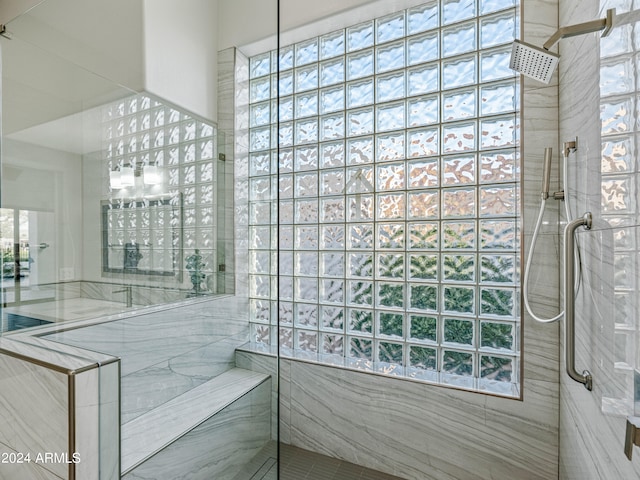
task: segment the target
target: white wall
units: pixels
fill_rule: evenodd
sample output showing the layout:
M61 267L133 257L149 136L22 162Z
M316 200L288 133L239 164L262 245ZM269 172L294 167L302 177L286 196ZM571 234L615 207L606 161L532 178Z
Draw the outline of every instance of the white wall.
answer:
M216 57L217 51L217 0L186 0L179 2L168 0L65 0L47 1L30 10L34 4L34 0L13 0L7 4L0 4L0 18L12 19L21 11L28 12L7 25L17 44L24 41L29 43L29 55L22 54L20 58L35 65L47 62L49 74L33 76L28 80L19 78L13 79L19 96L38 96L38 102L30 105L29 109L47 111L47 115L27 115L32 121L5 126L14 131L68 115L113 99L113 95L109 96L109 88L122 96L122 85L133 92L148 91L175 105L212 121L216 121L217 83ZM76 105L71 109L62 107L55 99L68 97L69 87L75 95ZM11 76L10 68L4 75ZM56 78L68 80L56 82ZM35 60L34 55L44 60Z
M45 252L49 255L55 252L57 268L74 268L76 279L80 274L83 244L82 239L82 166L80 156L68 153L5 139L3 146L3 173L2 194L2 205L6 207L53 212L56 224L55 237L49 240L50 247Z
M2 0L0 3L0 24L6 24L32 7L42 2L44 0Z
M56 99L71 98L77 102L74 112L60 109L57 114L53 113L46 120L60 117L97 104L110 89L119 90L121 84L133 90L143 89L142 12L142 0L115 0L107 2L100 0L58 0L44 2L8 24L7 28L15 40L2 40L10 52L23 42L29 43L28 56L23 54L22 59L26 67L36 68L41 62L47 62L47 74L28 79L15 78L18 83L33 85L33 91L41 96L40 102L48 102L32 108L57 107ZM12 76L12 69L3 71L3 76ZM25 8L33 2L25 0ZM4 16L2 6L0 6L0 16ZM34 121L39 119L32 115Z
M217 17L217 0L144 0L143 28L144 32L144 89L168 101L212 121L216 121L217 111L217 37L216 33Z

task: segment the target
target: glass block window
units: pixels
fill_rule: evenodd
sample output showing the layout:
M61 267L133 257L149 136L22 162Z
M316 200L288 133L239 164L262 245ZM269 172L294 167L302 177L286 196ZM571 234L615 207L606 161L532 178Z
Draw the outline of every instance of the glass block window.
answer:
M637 381L633 374L640 369L640 323L638 314L640 285L640 229L638 225L639 200L638 149L640 134L640 114L639 105L640 85L633 72L640 68L640 49L637 43L629 40L628 35L632 35L638 24L622 25L613 37L600 39L599 44L600 81L599 85L601 140L600 171L600 199L599 218L608 224L605 248L611 263L611 274L605 291L613 296L611 312L613 318L606 322L604 334L612 341L605 347L611 351L607 361L599 367L602 371L602 382L606 383L602 396L603 412L610 414L634 414L634 398ZM631 6L620 6L623 14L631 10ZM577 156L571 155L570 160L576 161Z
M250 243L254 257L263 259L264 267L250 277L252 342L279 345L282 354L386 374L515 396L519 392L519 215L520 179L519 156L519 80L508 67L511 43L518 30L518 2L511 0L436 0L250 58L250 169L253 182L266 182L278 196L279 226L267 225L275 208L258 189L250 188L250 210L262 208L264 215L252 216ZM278 232L278 259L270 253Z
M146 95L134 95L105 105L101 108L102 120L102 149L103 197L109 199L110 208L106 216L110 266L123 266L122 253L126 244L135 245L140 260L134 268L126 268L124 274L182 269L182 275L172 274L176 278L182 278L182 286L187 292L191 284L188 259L197 253L200 257L200 272L206 279L198 288L197 295L215 292L217 225L218 196L216 178L217 160L217 128ZM110 175L130 168L133 184L114 187ZM146 178L148 167L154 167L155 179Z

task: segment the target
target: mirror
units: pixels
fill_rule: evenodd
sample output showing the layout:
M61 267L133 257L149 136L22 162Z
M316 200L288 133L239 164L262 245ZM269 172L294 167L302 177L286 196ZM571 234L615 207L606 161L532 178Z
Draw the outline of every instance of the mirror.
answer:
M170 198L108 201L102 201L102 272L107 273L147 275L148 276L176 276L182 282L182 194Z

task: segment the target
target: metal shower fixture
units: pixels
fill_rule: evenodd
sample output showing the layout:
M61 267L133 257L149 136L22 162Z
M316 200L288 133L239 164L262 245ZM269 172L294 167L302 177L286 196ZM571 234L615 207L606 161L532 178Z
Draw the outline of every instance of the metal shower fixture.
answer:
M512 52L510 62L510 68L519 72L524 75L547 84L550 83L552 75L557 67L559 59L559 55L548 51L550 48L563 38L591 33L596 31L603 30L601 37L607 36L613 27L613 22L615 14L615 9L607 9L606 18L569 26L563 27L557 30L541 48L516 40L513 41Z

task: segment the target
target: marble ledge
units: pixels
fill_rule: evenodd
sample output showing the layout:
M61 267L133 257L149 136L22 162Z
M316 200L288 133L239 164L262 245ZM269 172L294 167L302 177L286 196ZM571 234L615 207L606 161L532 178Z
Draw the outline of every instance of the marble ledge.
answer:
M61 331L75 329L112 322L112 321L134 319L144 322L141 317L149 316L149 324L153 323L152 318L156 318L156 314L160 314L169 317L176 314L175 310L180 309L187 308L186 314L184 310L179 312L179 316L182 317L199 309L203 310L208 302L226 301L235 297L231 294L216 294L209 297L205 297L194 299L188 299L169 304L146 306L120 313L72 321L62 324L45 325L24 331L19 330L6 335L5 338L10 337L17 339L24 337L36 335L41 336L52 333L57 333Z
M16 341L7 337L0 338L0 354L53 370L66 374L71 374L75 372L100 366L96 361L78 356L69 354L63 351L57 351L53 348L45 348L39 345L33 345L20 341ZM52 346L56 344L50 342Z
M59 353L85 359L92 362L102 365L117 361L116 357L104 354L96 351L56 342L52 342L44 337L37 336L26 336L20 337L19 341L22 343L42 348L48 350L52 350Z
M270 378L266 375L236 368L228 371L147 413L129 422L122 426L122 454L121 467L123 473L129 472L154 454L203 422Z
M249 477L236 475L265 445L269 440L271 427L269 421L269 387L267 383L262 383L244 396L203 422L122 477L124 480L172 478L188 478L229 480Z

